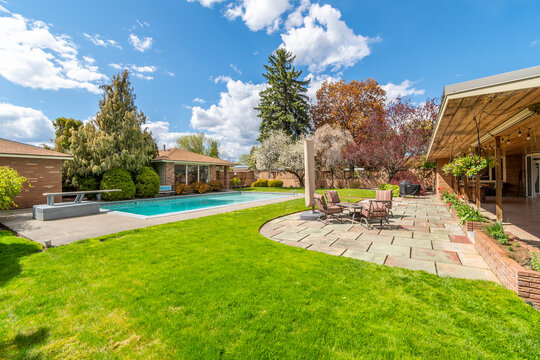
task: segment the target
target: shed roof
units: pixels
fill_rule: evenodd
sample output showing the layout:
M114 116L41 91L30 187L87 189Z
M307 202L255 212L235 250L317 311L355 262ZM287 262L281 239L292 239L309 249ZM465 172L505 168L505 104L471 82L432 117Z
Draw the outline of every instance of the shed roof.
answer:
M0 156L7 157L39 158L43 158L63 160L69 160L73 159L73 156L55 151L45 149L40 147L22 143L2 138L0 138Z
M157 162L176 162L195 163L204 164L232 166L237 164L228 161L195 153L189 151L173 148L174 149L160 150L159 155L152 161Z

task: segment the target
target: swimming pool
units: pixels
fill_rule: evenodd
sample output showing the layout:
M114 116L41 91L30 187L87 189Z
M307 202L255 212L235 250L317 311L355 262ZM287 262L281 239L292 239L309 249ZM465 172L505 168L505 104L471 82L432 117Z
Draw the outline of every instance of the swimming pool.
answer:
M106 203L101 205L102 210L143 218L151 218L160 216L164 216L198 210L232 205L287 197L291 197L291 194L283 193L262 193L240 192L229 192L225 193L196 195L151 199L123 201L111 203Z

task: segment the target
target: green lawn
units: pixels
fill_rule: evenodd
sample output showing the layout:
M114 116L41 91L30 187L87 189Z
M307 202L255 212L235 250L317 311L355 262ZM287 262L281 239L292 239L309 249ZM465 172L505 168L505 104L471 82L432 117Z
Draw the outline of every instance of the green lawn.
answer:
M266 221L277 216L303 209L303 200L299 200L121 233L38 252L39 246L13 236L7 231L0 232L0 358L9 359L171 359L188 358L273 359L278 358L301 359L331 358L400 359L407 358L428 359L538 359L540 355L540 313L524 303L513 293L493 283L452 279L313 252L276 243L259 235L257 230Z
M317 193L322 194L328 190L337 190L340 198L351 201L352 200L356 201L362 199L371 198L375 198L375 191L367 189L349 189L320 189L316 190ZM296 189L300 194L304 192L305 188L301 187L293 188L282 188L264 187L260 187L252 188L251 187L247 188L236 189L234 190L241 191L251 191L274 192L289 192Z

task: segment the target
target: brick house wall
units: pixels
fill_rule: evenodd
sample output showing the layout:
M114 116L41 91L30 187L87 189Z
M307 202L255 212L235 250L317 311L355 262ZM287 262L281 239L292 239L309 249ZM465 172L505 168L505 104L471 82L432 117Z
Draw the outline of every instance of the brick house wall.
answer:
M525 157L521 154L516 155L510 155L506 156L506 173L505 192L507 196L525 196L525 176L524 165Z
M449 159L437 159L436 164L436 188L437 194L441 194L446 191L451 192L453 191L452 186L452 175L447 175L442 171L442 167L447 163L448 163Z
M17 208L30 208L34 205L46 203L46 198L41 194L51 192L62 192L62 160L50 159L45 159L5 157L0 157L0 166L6 166L15 169L20 175L26 177L32 186L25 184L20 194L13 199L18 206ZM61 202L60 196L54 200Z

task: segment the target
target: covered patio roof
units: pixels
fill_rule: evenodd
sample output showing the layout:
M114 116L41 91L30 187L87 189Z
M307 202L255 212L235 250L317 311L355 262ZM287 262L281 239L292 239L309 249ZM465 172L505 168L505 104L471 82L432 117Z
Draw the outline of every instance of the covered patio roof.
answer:
M536 128L540 123L540 66L533 67L446 86L444 90L438 118L428 151L427 159L431 161L438 159L451 157L467 151L477 145L479 138L482 145L488 153L495 151L489 148L494 142L494 136L502 136L502 153L505 155L540 152L540 128ZM510 139L510 145L506 142Z

